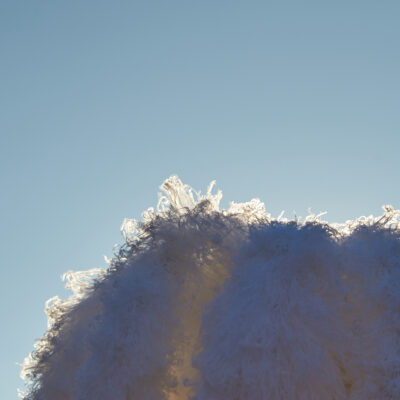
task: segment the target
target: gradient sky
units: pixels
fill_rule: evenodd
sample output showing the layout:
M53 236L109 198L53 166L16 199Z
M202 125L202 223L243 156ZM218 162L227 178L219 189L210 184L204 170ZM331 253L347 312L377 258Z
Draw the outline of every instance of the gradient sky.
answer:
M309 206L314 211L328 211L327 219L332 222L381 212L381 205L389 203L400 209L399 163L400 103L400 1L388 1L300 1L170 0L166 1L40 0L34 1L6 0L0 1L0 153L1 207L0 242L2 258L1 303L2 315L0 369L2 380L0 399L16 399L16 389L23 386L17 365L33 348L34 339L41 337L46 327L44 301L57 294L66 297L60 277L66 270L105 266L103 255L111 256L114 243L122 243L119 228L124 217L138 218L147 207L156 205L158 187L170 174L178 174L184 182L204 191L213 178L224 193L223 204L259 197L266 203L267 210L276 216L283 210L305 216Z

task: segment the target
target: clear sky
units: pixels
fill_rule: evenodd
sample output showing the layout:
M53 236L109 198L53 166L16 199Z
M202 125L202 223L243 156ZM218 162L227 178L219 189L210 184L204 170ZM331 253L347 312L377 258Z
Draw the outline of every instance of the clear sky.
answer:
M1 399L15 399L17 386L22 387L16 362L21 362L45 330L44 300L57 294L65 297L59 275L68 270L104 266L103 255L111 256L114 243L121 242L119 227L124 217L138 218L145 208L156 205L159 184L171 174L178 174L184 182L203 190L213 178L224 193L223 204L260 197L275 217L284 209L288 215L306 215L308 206L314 211L328 211L327 219L333 223L367 214L379 214L381 205L389 203L400 209L399 163L400 103L400 2L396 0L277 1L195 0L166 1L40 0L36 1L6 0L0 1L0 196L1 304Z

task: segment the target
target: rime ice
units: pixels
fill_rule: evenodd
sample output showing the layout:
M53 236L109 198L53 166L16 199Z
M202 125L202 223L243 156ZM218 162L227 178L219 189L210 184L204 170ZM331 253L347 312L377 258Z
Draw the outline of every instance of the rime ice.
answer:
M330 225L311 215L303 222L272 218L258 199L242 204L232 203L229 210L219 210L220 193L212 194L212 183L204 196L195 192L176 177L171 177L163 183L157 211L150 209L143 213L143 221L125 220L121 229L126 242L109 262L109 268L67 273L65 277L74 294L65 302L56 297L47 302L49 329L25 361L22 374L28 383L28 390L22 397L27 400L281 400L371 400L400 398L400 245L399 212L386 205L383 216L363 218L340 225Z

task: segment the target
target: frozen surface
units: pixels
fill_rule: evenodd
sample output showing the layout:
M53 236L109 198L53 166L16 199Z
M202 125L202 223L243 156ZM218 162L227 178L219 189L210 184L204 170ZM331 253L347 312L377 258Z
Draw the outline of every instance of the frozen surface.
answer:
M212 194L213 183L205 195L195 192L176 177L171 177L163 183L157 211L150 209L143 213L141 222L125 219L121 228L125 241L109 264L109 268L66 273L65 279L73 294L66 302L54 297L46 304L50 328L24 363L22 374L28 385L21 397L27 400L184 400L188 399L205 400L363 400L400 399L400 245L399 212L386 205L382 217L365 217L339 225L329 225L312 214L303 221L272 218L258 199L242 204L232 203L229 210L219 210L220 192Z

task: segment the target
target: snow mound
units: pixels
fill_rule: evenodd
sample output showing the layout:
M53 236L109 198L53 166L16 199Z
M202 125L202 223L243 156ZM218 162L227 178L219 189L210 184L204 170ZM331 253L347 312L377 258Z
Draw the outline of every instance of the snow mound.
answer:
M205 195L195 191L174 176L163 182L157 210L149 209L142 214L142 222L125 218L121 228L125 242L109 262L109 268L65 273L64 278L73 295L64 302L54 296L46 305L49 323L47 332L35 345L35 349L25 360L21 375L28 382L27 391L20 396L26 400L277 400L372 400L400 398L400 245L399 212L386 205L382 217L364 217L339 225L320 221L320 215L311 214L303 221L271 217L258 199L239 204L231 203L229 210L219 210L222 193L212 194L213 182Z

